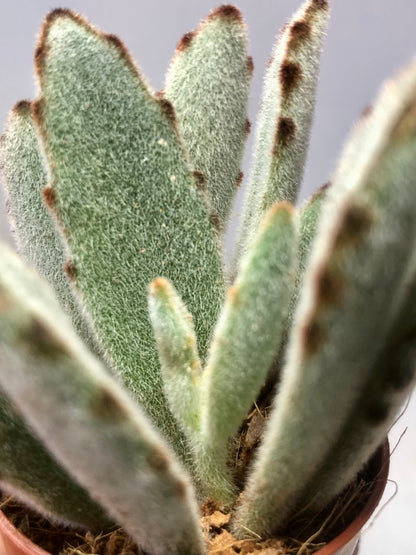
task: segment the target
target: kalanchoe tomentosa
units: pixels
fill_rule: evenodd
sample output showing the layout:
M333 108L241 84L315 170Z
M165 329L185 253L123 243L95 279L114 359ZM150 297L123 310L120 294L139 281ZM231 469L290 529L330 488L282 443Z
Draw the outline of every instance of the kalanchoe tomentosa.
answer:
M416 61L383 88L371 111L356 124L330 184L297 210L294 206L302 177L312 117L320 53L329 10L327 0L307 0L279 36L267 70L254 147L254 156L232 278L224 271L220 246L241 174L240 163L249 126L246 111L253 64L247 53L246 29L240 12L228 4L213 11L194 32L184 35L172 60L163 93L152 93L119 38L99 32L77 14L61 8L48 14L34 56L40 91L37 101L20 101L11 112L1 144L2 171L19 258L5 246L0 246L0 486L53 520L104 531L117 522L150 554L204 554L206 549L198 518L198 503L209 499L231 512L231 528L238 539L249 531L264 538L281 531L300 508L317 514L351 482L381 442L415 381L416 313L413 307L416 291ZM271 404L259 447L242 473L236 437L256 402Z

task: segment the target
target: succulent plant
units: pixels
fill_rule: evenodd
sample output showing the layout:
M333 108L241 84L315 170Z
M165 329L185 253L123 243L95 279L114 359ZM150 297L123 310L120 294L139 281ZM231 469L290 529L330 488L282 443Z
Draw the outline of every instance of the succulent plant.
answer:
M238 539L250 532L264 538L283 531L298 510L317 514L353 480L382 441L415 382L416 316L413 304L416 292L416 61L383 88L371 111L362 116L354 128L330 185L321 189L299 209L294 208L302 176L311 124L321 47L329 11L327 0L307 0L279 35L266 74L245 207L232 272L225 272L221 244L241 175L240 166L249 125L246 113L252 68L242 16L234 6L222 5L179 42L162 93L152 92L120 40L97 30L70 10L56 9L44 21L35 56L40 95L35 102L21 101L12 109L1 144L1 165L8 198L8 210L20 258L5 245L0 246L0 486L52 520L97 531L119 524L150 554L204 554L206 548L199 521L198 505L209 500L231 513L231 528ZM258 448L244 461L239 460L239 433L252 408L269 406Z

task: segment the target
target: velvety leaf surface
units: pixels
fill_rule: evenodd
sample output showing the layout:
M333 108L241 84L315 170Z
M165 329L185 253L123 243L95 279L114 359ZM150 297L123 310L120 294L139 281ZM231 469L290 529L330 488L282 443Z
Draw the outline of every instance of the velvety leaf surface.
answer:
M219 220L220 227L223 231L228 221L233 199L242 176L240 172L244 145L249 128L247 117L247 108L252 69L252 61L247 56L247 35L245 26L240 12L232 6L224 5L212 12L200 25L196 31L185 34L178 46L167 75L165 90L165 97L173 103L178 120L178 125L193 164L206 177L206 185L212 210Z
M170 450L124 389L106 371L99 360L89 353L72 329L70 322L61 311L51 291L38 275L29 271L15 255L5 247L0 246L0 382L5 391L39 437L61 463L132 537L146 550L157 555L202 553L203 549L197 508L189 481L177 464Z
M56 10L46 19L37 53L37 67L41 88L41 97L36 106L36 116L50 168L57 217L64 232L71 252L73 281L92 316L94 325L111 363L121 375L125 383L167 435L176 436L175 426L162 393L157 356L147 310L147 293L149 284L157 275L169 278L180 293L193 315L200 351L202 357L223 296L223 282L218 243L195 178L191 172L178 136L172 107L167 101L154 98L133 64L127 51L117 38L99 33L77 15L65 10Z

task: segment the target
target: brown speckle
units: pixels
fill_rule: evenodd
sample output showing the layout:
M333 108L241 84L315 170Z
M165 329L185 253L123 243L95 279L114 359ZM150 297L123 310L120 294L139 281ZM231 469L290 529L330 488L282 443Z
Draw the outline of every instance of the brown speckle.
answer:
M178 480L176 484L176 492L179 498L185 498L187 491L187 484L181 480Z
M328 0L313 0L313 6L319 9L325 9L329 8L329 4Z
M170 120L174 122L176 121L176 117L174 108L171 102L165 98L162 97L158 99L159 104L163 112Z
M210 219L211 225L212 223L218 232L219 232L221 228L221 223L219 215L215 212L211 212L209 219Z
M122 50L124 50L125 47L123 43L119 37L113 34L103 34L103 37L111 44L116 48Z
M242 22L242 17L241 13L235 6L227 4L220 6L213 11L211 13L208 17L208 20L219 18L227 18L232 19L238 22Z
M62 354L63 349L58 340L46 326L45 323L35 316L29 326L21 330L20 335L20 339L26 346L30 350L37 356L46 357L54 357L57 355Z
M316 353L326 337L320 325L316 320L312 320L303 328L302 332L305 351L307 355L312 355Z
M39 99L33 102L32 101L31 108L33 117L35 121L40 127L42 129L41 121L42 119L42 112L44 103L43 99Z
M44 44L39 44L35 49L34 58L34 62L35 68L37 73L40 73L41 69L42 69L46 53L46 48Z
M288 61L284 61L280 69L279 77L283 93L285 96L291 93L298 84L302 77L302 72L299 64Z
M246 119L245 122L245 132L247 136L250 132L251 130L251 123L249 119Z
M361 114L361 118L365 118L372 114L372 113L374 109L372 105L367 105L363 110Z
M350 205L344 212L339 228L336 233L335 240L335 248L342 248L361 239L366 232L370 229L372 221L372 212L367 208L356 205Z
M162 472L167 470L169 466L169 462L166 455L164 451L159 448L154 448L147 456L146 460L150 467L158 472Z
M240 187L243 179L244 177L244 173L241 171L240 171L237 177L237 187Z
M196 33L192 32L186 32L182 37L177 46L177 51L181 52L187 49L190 45Z
M52 186L48 185L43 189L42 193L44 200L49 208L52 210L55 208L55 202L56 200L55 191Z
M206 179L204 175L201 171L197 170L196 169L193 173L194 177L195 177L198 189L204 192L206 192Z
M290 29L290 35L292 40L297 41L307 39L310 35L311 29L310 24L306 21L301 20L293 23Z
M102 33L101 36L110 44L115 48L121 57L131 64L132 63L130 55L125 45L119 37L113 34L106 34Z
M247 59L247 69L250 75L252 75L254 71L254 65L253 58L250 56L248 56Z
M65 263L64 268L64 272L70 281L74 281L76 274L76 269L74 264L73 261L69 260Z
M340 275L335 271L325 267L319 273L316 280L316 287L317 301L320 306L331 304L338 300L344 288L344 283Z
M296 131L296 125L293 119L289 117L280 117L278 121L276 137L275 143L275 147L280 144L285 144L294 138Z
M93 416L102 420L116 423L125 420L126 416L125 410L121 403L115 396L112 391L103 386L102 389L96 392L90 403L90 409Z

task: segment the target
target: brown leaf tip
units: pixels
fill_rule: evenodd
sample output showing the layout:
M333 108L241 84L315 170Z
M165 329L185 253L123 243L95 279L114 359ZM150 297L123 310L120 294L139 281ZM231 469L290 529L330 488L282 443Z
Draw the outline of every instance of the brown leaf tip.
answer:
M227 4L228 5L222 5L217 8L208 16L208 20L212 20L218 18L227 18L238 22L242 22L242 15L240 11L235 6Z
M192 32L186 32L182 37L177 46L177 51L181 52L187 49L190 45L196 33Z
M74 281L76 274L76 268L74 263L70 260L69 260L65 263L64 268L64 272L70 281Z
M52 186L48 185L43 189L42 194L43 198L47 205L50 209L54 209L55 207L56 198L55 191Z
M284 61L280 69L279 76L280 81L284 95L289 95L298 84L302 77L302 71L299 64L292 62L288 61Z
M248 56L247 59L247 69L250 75L252 75L254 71L254 62L252 56Z
M325 338L325 335L320 325L316 320L312 320L303 328L302 332L304 348L307 355L312 355L316 353L322 344Z
M35 66L36 71L40 75L47 51L46 40L50 28L59 18L69 18L78 23L85 25L86 23L82 16L71 10L64 8L57 8L48 13L44 20L39 37L34 56Z
M278 121L277 130L277 138L276 143L285 143L294 138L296 131L296 125L293 119L289 117L280 117Z
M29 112L31 112L31 102L28 100L22 100L18 102L17 102L12 109L12 112L19 114L25 114Z

